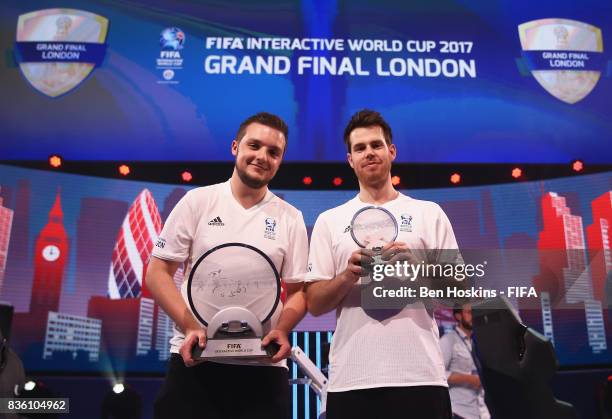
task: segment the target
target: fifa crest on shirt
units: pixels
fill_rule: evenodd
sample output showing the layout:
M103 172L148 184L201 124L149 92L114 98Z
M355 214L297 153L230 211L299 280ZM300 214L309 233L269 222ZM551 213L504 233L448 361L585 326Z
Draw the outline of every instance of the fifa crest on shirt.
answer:
M275 240L276 238L276 226L277 224L275 219L269 217L265 219L265 226L264 237L268 239Z
M413 218L411 215L407 214L401 214L400 217L401 220L400 225L400 231L408 232L412 232L412 222Z
M101 65L106 52L106 44L109 22L105 17L82 10L54 8L36 11L21 15L18 19L15 49L15 58L23 75L36 90L50 97L57 97L73 90L91 74L97 66Z
M593 25L573 20L556 18L548 18L526 22L518 26L519 37L522 49L522 64L545 90L556 98L569 104L573 104L585 98L596 86L606 65L603 55L603 43L601 30Z

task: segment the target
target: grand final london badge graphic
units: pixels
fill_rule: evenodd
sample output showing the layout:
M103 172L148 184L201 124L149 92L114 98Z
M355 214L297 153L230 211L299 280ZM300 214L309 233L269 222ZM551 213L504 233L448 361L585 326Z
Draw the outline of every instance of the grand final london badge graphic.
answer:
M585 98L594 88L598 82L606 64L603 56L603 43L601 30L593 25L573 20L556 18L548 18L527 22L518 26L518 30L522 49L523 62L534 77L543 88L556 98L569 104L573 104Z
M35 11L19 16L17 28L15 51L20 70L29 83L40 92L50 97L57 97L71 91L87 78L94 68L102 63L106 50L106 41L109 22L105 17L81 10L56 8Z

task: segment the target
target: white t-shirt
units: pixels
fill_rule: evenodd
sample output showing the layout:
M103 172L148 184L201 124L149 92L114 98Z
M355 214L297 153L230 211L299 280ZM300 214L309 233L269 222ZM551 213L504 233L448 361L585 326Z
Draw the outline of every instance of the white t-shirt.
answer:
M219 245L232 242L244 243L257 248L271 259L283 281L292 283L304 281L307 263L308 241L303 217L301 212L269 191L261 201L247 210L234 198L229 181L222 183L190 190L177 204L166 221L152 255L160 259L186 263L185 279L181 287L181 294L190 310L187 295L187 281L193 265L205 252ZM184 334L175 327L174 335L170 341L172 353L177 353L184 339ZM283 308L280 302L270 320L264 323L264 334L276 325ZM239 364L260 364L271 365L267 360L231 360L226 363ZM284 361L273 365L286 366Z
M428 385L447 386L444 363L439 344L439 333L435 321L422 302L413 303L400 310L366 310L361 307L360 280L353 287L339 305L336 312L337 322L330 353L330 379L328 391L335 392L379 387L422 386ZM318 217L311 238L307 281L330 280L345 270L351 254L360 247L353 240L350 233L350 223L353 216L359 209L371 205L361 201L358 196L342 205L326 211ZM398 236L396 241L405 242L415 255L431 263L437 262L426 259L425 250L444 249L457 249L457 244L449 220L443 211L436 203L413 199L400 193L397 198L380 206L391 212L398 222Z

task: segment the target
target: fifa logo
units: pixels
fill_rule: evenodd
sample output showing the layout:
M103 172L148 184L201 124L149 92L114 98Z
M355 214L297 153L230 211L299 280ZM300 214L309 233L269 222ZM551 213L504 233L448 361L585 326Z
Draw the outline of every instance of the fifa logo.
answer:
M266 226L266 232L269 232L274 233L276 225L276 221L274 219L270 218L266 218L265 222Z
M270 217L265 219L265 228L264 237L268 239L275 240L276 232L275 230L276 226L276 220Z
M160 52L160 56L161 58L172 59L180 59L181 57L180 53L177 51L162 51Z
M176 51L183 49L185 41L185 34L180 28L174 27L171 27L164 29L160 35L160 45L162 49L170 49Z
M400 231L409 232L413 231L412 230L412 222L413 218L411 215L405 214L401 214L400 219L401 217Z
M183 59L180 52L184 47L186 38L185 34L180 28L174 27L170 27L163 30L160 35L160 48L159 56L156 60L157 68L163 70L162 75L165 82L177 82L174 78L176 70L181 70L183 65Z

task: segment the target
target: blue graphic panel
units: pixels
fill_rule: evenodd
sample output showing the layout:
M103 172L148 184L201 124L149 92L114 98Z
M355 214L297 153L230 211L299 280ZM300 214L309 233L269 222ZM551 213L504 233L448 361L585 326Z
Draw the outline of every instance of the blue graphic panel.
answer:
M354 112L365 107L379 110L392 126L401 162L506 162L567 163L578 158L590 163L612 163L609 99L612 94L609 46L612 42L612 5L606 0L529 2L525 0L410 2L365 0L361 1L219 2L189 0L178 3L165 0L122 2L66 1L59 10L55 1L10 0L1 4L2 49L7 52L0 64L0 86L6 99L0 105L1 130L0 159L44 159L55 152L70 160L230 161L229 147L241 120L261 110L276 113L286 120L290 130L286 161L343 161L346 153L342 138L344 126Z

